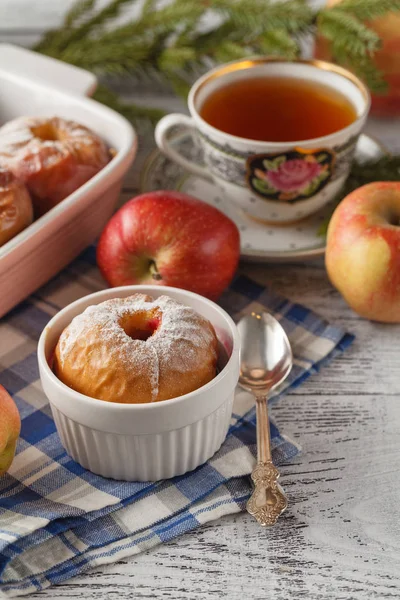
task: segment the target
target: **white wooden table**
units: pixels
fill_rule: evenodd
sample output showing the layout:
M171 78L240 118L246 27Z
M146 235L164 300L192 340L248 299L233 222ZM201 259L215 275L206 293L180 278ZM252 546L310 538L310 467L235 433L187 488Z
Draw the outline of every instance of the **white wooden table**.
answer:
M320 599L345 600L400 598L400 326L380 325L361 320L346 305L329 283L322 262L298 265L242 265L243 271L260 282L266 282L285 295L304 304L357 335L356 341L345 354L283 399L273 410L274 417L284 432L301 444L303 452L294 462L282 467L282 482L289 496L290 506L275 528L263 530L246 514L225 518L134 558L92 572L30 597L71 600L78 598L102 600L123 599L215 600L220 598L261 600ZM31 45L43 29L56 24L70 0L2 0L0 8L0 40ZM384 123L371 120L367 129L394 150L400 151L400 120ZM144 148L126 182L123 199L134 195L143 158L149 148ZM149 95L146 100L171 108L178 103Z

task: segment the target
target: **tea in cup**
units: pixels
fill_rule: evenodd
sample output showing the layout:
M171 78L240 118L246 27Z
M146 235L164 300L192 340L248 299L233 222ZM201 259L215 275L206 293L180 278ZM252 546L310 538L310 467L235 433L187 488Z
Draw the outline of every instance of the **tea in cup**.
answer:
M222 190L224 197L253 218L272 224L287 224L301 219L317 211L336 196L349 173L357 142L366 120L370 105L370 96L364 84L355 76L345 69L323 61L288 61L280 59L261 57L236 61L213 69L198 80L189 91L188 105L191 116L172 114L161 119L156 128L155 136L158 146L166 155L192 173L212 181ZM178 124L193 131L203 150L205 166L190 161L174 149L168 138L169 131Z

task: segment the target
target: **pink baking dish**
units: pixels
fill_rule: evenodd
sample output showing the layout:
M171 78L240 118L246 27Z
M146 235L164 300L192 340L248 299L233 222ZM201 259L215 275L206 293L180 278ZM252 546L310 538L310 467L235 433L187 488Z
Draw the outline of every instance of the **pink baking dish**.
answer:
M84 96L92 93L96 86L96 79L91 73L27 50L6 44L0 44L0 124L19 116L32 115L61 116L81 123L91 128L105 140L109 146L116 150L116 155L104 169L42 217L0 248L0 317L61 270L97 237L112 213L118 199L123 177L134 159L137 148L137 136L129 122L116 112Z

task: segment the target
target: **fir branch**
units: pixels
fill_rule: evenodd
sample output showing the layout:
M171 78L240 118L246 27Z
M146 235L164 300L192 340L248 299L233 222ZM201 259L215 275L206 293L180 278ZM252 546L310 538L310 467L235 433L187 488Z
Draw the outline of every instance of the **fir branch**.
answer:
M213 5L213 9L224 14L239 28L256 31L284 30L291 34L308 30L314 18L314 13L308 4L303 0L285 0L281 2L273 2L266 0L214 0Z
M186 79L185 79L177 73L170 72L165 78L168 83L172 88L177 95L183 98L186 98L189 92L191 86Z
M340 9L341 3L338 8L321 10L317 20L318 32L329 40L333 58L339 63L356 73L368 86L373 92L378 93L384 92L387 87L382 75L372 60L374 53L379 49L381 42L378 34L354 16ZM347 9L350 9L351 4L359 0L347 0Z
M145 15L149 14L150 13L154 10L156 10L156 0L145 0L142 7L142 14Z
M370 55L378 49L380 45L380 39L377 33L353 16L335 8L321 11L318 18L318 31L331 42L333 51L334 52L344 53L353 57L362 57Z
M194 17L199 17L204 14L206 9L205 6L201 0L174 0L176 1L150 13L146 21L148 25L156 27L163 26L168 23L168 28L181 26L187 19L193 20Z
M180 61L178 67L190 68L193 64L200 65L206 57L218 61L230 60L247 54L265 52L266 47L273 54L273 30L280 26L275 36L277 54L293 56L298 51L294 41L290 45L290 32L307 30L313 18L313 13L303 0L286 0L282 3L276 3L272 0L213 0L211 4L206 0L176 0L154 11L154 0L146 0L141 16L137 20L104 32L104 25L117 15L122 5L136 0L112 0L100 11L92 15L90 0L80 10L76 7L67 16L68 23L74 23L79 14L79 24L75 27L66 27L57 33L53 32L38 45L37 49L56 58L102 73L123 73L156 64L161 71L168 61L161 55L173 46L177 52L193 43L195 54L186 51L185 65ZM198 22L211 10L222 18L221 24L208 36L198 34ZM81 23L82 15L91 16ZM171 42L171 36L175 36L175 42ZM271 32L269 38L264 30Z
M147 58L147 49L141 44L136 41L121 44L117 42L93 46L89 40L85 45L76 44L72 45L65 50L62 55L62 59L69 63L83 68L95 72L100 75L117 75L130 74L136 67L139 62Z
M97 0L81 0L81 2L76 2L68 12L64 19L64 27L69 29L77 23L83 17L87 16L90 12L95 6Z
M60 30L50 30L45 33L38 43L33 46L33 50L47 55L49 56L53 56L57 59L57 54L55 48L57 45L59 38L61 34Z
M93 96L93 98L123 115L123 116L136 125L140 125L144 122L149 122L154 126L160 118L165 115L164 111L155 108L151 108L122 102L115 93L105 86L99 85Z
M376 66L371 57L365 57L356 61L348 60L347 62L347 66L357 75L363 80L370 90L376 94L382 94L387 92L388 86L381 71ZM346 65L344 57L340 64Z
M96 14L77 28L68 43L72 42L76 39L82 39L96 27L101 26L119 15L122 8L125 4L129 3L133 4L136 0L111 0L107 5Z
M247 55L252 54L253 53L247 50L241 45L233 41L225 40L220 43L213 53L213 57L218 63L222 63L229 62L235 60L240 59Z
M300 52L299 44L283 29L277 29L273 31L268 31L260 37L259 43L262 51L267 54L285 57L289 59L293 59L299 56Z
M88 36L99 26L103 26L112 19L118 16L123 5L129 3L133 4L136 0L111 0L105 7L78 26L74 28L62 27L61 29L50 32L45 43L40 42L34 49L57 58L59 53L75 42L85 41ZM66 21L69 21L71 12L73 21L74 17L74 13L78 10L74 5L68 15L67 13ZM85 11L82 10L80 16L84 14L90 13L90 2L88 2ZM78 5L80 0L77 0Z
M343 0L336 8L341 11L348 12L361 21L369 21L383 16L392 11L400 11L400 0Z
M235 25L232 21L227 20L218 27L209 31L201 33L195 33L192 37L192 45L196 48L198 53L211 56L218 46L228 39L232 41L237 41L241 38L242 44L245 43L246 35L243 30L239 32Z
M82 0L76 2L66 14L63 21L62 28L48 31L34 48L37 51L52 55L56 50L70 34L71 30L81 18L88 17L95 6L97 0Z
M240 58L249 54L272 54L295 59L300 53L299 45L302 35L318 32L329 40L335 60L356 72L373 90L384 89L384 81L372 59L380 43L379 36L362 22L394 10L400 10L400 0L343 0L341 4L319 10L312 9L306 0L170 0L160 6L157 0L144 0L140 14L136 20L126 23L115 25L115 21L125 6L132 5L138 0L110 0L100 9L96 9L98 0L78 0L66 15L62 28L47 33L35 48L41 52L93 71L101 75L130 74L154 76L167 82L180 94L186 94L191 77L215 63ZM204 32L204 18L210 15L217 17L215 26ZM116 106L118 99L115 95L106 96L105 88L96 95ZM125 104L120 110L136 119L140 110L136 107L129 109Z
M374 160L361 163L355 161L346 185L346 193L349 193L361 186L370 183L378 181L400 181L400 155L386 155L378 160Z
M166 48L160 55L158 62L159 69L168 73L175 72L185 67L187 63L194 61L196 57L195 49L183 46L179 47L174 47Z
M162 35L170 34L176 31L178 27L184 28L187 23L191 23L192 28L196 24L198 19L204 12L204 8L198 0L175 0L173 3L154 11L144 14L138 19L123 25L109 32L97 39L96 43L107 43L107 41L117 39L121 42L134 36L143 36L144 42L148 45Z

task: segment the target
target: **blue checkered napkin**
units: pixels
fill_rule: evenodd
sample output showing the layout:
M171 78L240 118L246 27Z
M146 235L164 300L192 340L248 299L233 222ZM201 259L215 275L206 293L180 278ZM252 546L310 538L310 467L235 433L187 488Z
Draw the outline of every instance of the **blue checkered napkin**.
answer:
M254 463L255 445L255 417L252 398L245 392L237 392L229 435L219 452L207 463L189 474L167 481L155 483L127 483L104 479L85 470L69 458L60 444L46 399L41 389L36 358L36 345L39 335L51 316L68 303L104 286L94 265L94 248L87 251L64 272L0 321L0 381L14 397L22 416L22 430L16 457L9 474L0 479L0 596L10 597L37 591L78 574L91 567L111 562L143 551L226 514L242 511L251 489L248 476ZM252 309L267 308L279 317L291 340L295 358L295 365L290 376L279 393L298 385L322 364L346 348L353 337L330 325L302 306L293 304L243 276L239 276L222 298L221 303L236 319ZM281 435L276 426L271 424L273 455L276 464L283 464L298 453L297 447Z

